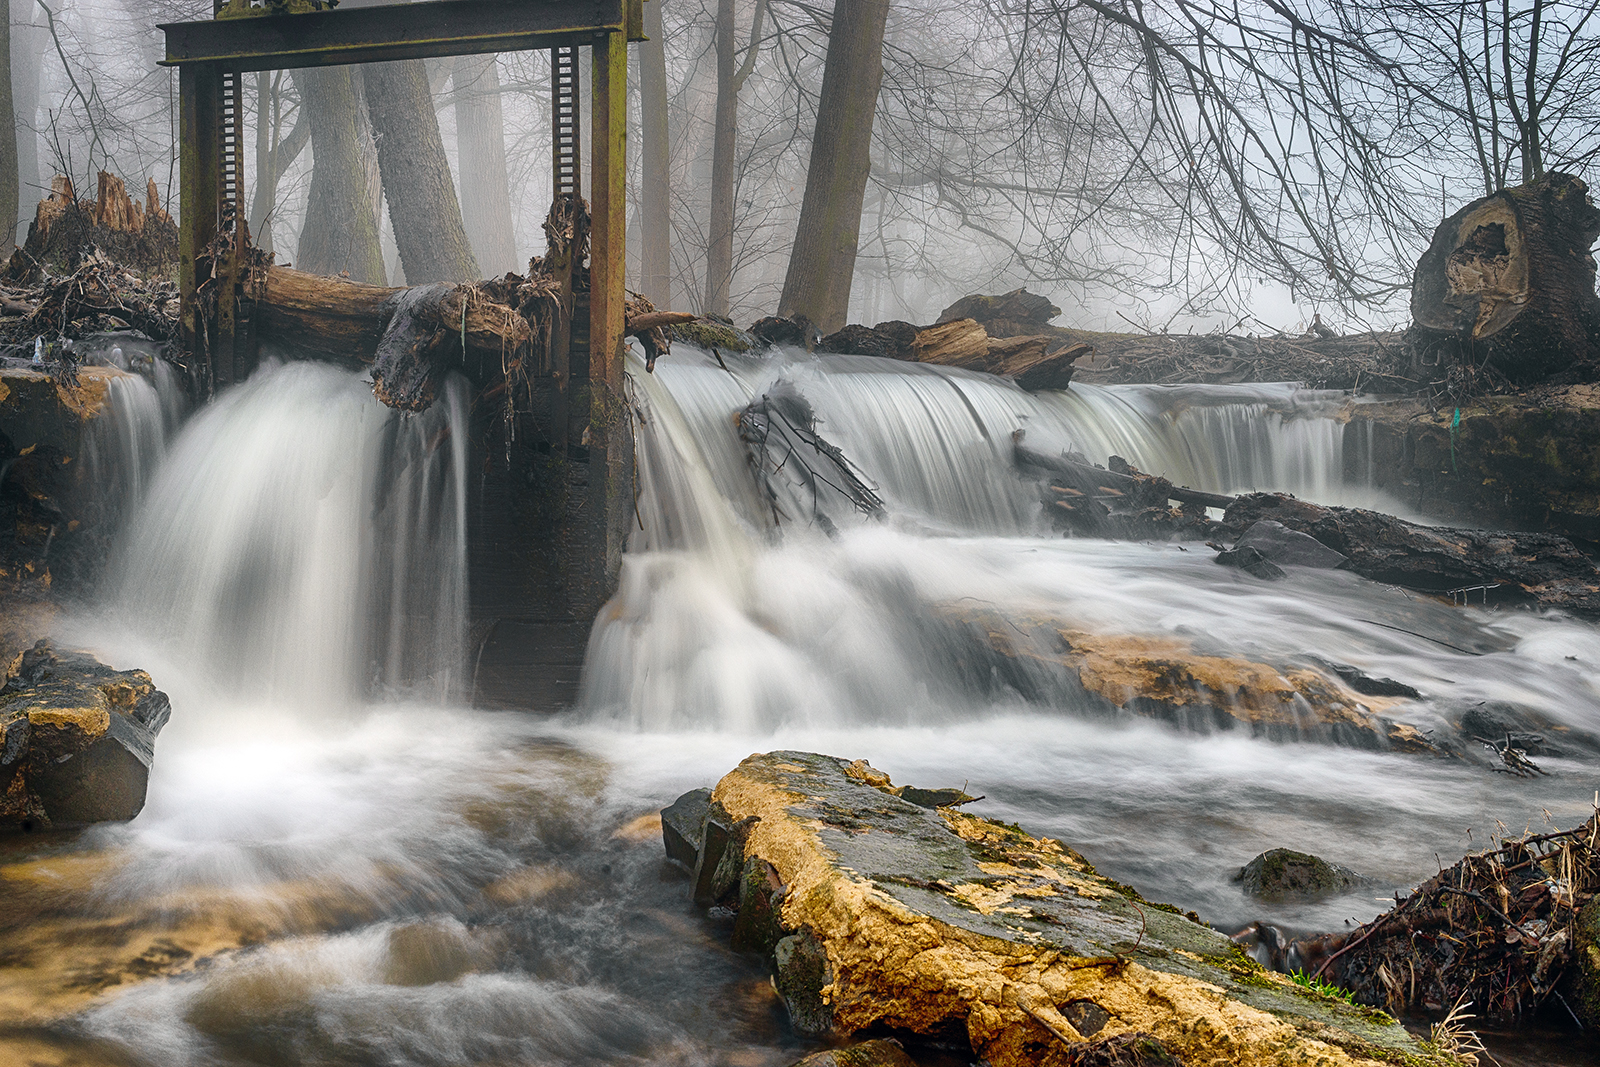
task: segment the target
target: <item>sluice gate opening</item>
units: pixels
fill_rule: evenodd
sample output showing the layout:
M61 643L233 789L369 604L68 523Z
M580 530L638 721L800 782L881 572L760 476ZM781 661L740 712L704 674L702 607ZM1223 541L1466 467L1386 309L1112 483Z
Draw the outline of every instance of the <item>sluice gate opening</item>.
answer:
M252 254L244 195L242 76L254 72L548 49L551 59L551 167L555 199L582 196L581 51L590 52L588 285L576 285L584 242L558 265L561 309L551 330L547 360L529 386L530 404L496 413L488 403L473 418L468 531L470 637L462 697L485 706L549 708L575 701L589 624L614 589L633 513L633 448L623 397L625 174L627 44L643 38L642 0L447 0L334 9L318 0L218 0L211 20L165 24L167 65L179 68L181 329L195 393L206 398L248 377L260 364L267 294L251 270ZM463 358L467 315L462 311Z

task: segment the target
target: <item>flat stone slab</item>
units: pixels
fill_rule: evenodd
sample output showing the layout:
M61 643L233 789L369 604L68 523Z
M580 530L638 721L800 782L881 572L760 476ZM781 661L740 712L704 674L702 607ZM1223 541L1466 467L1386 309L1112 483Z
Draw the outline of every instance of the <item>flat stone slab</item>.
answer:
M1058 842L948 807L922 807L893 794L887 776L865 764L813 753L783 751L751 756L718 783L712 798L733 820L755 819L743 846L747 872L768 864L783 887L775 894L783 932L821 951L814 992L839 1037L877 1026L928 1034L964 1022L974 1053L996 1067L1056 1062L1080 1042L1133 1034L1153 1035L1185 1064L1442 1064L1387 1015L1309 992L1257 965L1224 935L1097 873L1083 857ZM778 974L780 990L796 976Z

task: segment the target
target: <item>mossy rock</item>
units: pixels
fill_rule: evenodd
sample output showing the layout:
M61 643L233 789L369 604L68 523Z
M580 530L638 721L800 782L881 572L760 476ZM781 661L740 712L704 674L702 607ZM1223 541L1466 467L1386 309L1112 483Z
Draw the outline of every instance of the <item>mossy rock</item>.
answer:
M737 352L748 352L753 346L753 341L749 334L728 323L703 319L688 323L675 325L668 330L670 340L691 344L709 351L714 349Z
M1350 869L1327 862L1313 855L1279 847L1260 854L1243 867L1235 876L1246 894L1263 900L1312 899L1337 894L1359 886L1363 881L1362 877Z

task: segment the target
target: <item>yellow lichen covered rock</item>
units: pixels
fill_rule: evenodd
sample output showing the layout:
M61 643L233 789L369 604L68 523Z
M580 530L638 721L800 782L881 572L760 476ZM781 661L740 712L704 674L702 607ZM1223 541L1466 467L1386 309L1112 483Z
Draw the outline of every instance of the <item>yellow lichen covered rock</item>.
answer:
M1050 698L1053 686L1061 696L1081 698L1094 707L1159 719L1196 730L1237 729L1278 740L1320 740L1366 748L1384 748L1408 752L1433 752L1434 746L1413 726L1389 719L1382 713L1402 703L1398 698L1358 694L1335 677L1307 666L1278 666L1234 656L1205 654L1181 637L1089 634L1053 619L1002 615L994 611L948 606L939 615L959 635L967 657L988 659L988 664L971 663L969 673L988 674L990 666L1004 683L1031 697Z
M777 904L776 984L801 1029L847 1036L873 1026L929 1034L963 1022L975 1054L996 1067L1071 1063L1089 1041L1136 1034L1159 1043L1186 1065L1429 1063L1428 1055L1389 1017L1310 993L1252 963L1226 936L1106 878L1063 844L946 807L924 807L894 795L886 777L862 763L795 751L752 756L723 778L714 791L710 815L750 826L742 847L748 885L782 883L761 896Z
M42 640L11 663L4 685L0 687L0 831L59 829L103 821L132 819L142 810L155 737L169 716L169 702L144 671L115 671L84 652L59 652Z

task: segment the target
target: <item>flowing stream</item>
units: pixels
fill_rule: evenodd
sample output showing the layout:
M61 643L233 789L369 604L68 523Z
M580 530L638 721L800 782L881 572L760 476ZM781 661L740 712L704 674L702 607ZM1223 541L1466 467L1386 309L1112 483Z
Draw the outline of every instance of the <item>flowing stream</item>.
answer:
M1013 432L1041 451L1077 450L1217 492L1282 489L1323 502L1396 508L1368 489L1358 447L1346 464L1340 396L1280 386L1074 388L1038 397L980 375L857 357L776 356L718 365L686 348L645 373L634 364L641 522L616 597L592 632L580 706L551 718L459 708L465 661L466 394L455 386L421 418L383 410L355 375L311 363L271 366L195 415L169 440L159 405L118 407L128 509L104 610L75 619L66 632L117 665L146 667L174 701L141 817L69 838L12 840L0 846L6 954L0 961L0 1059L68 1064L787 1064L808 1046L789 1031L758 962L736 956L663 862L653 812L685 789L710 784L751 751L796 747L869 760L902 783L961 786L986 798L973 809L1067 841L1109 874L1230 929L1262 917L1305 930L1367 920L1407 887L1499 832L1581 821L1592 809L1598 761L1581 755L1542 761L1549 777L1510 780L1477 758L1439 759L1189 731L1010 691L955 670L935 615L955 605L1062 619L1085 631L1185 638L1199 648L1278 661L1317 656L1413 684L1424 696L1392 714L1430 731L1479 701L1531 708L1573 735L1600 734L1600 629L1560 617L1453 607L1339 572L1299 571L1274 584L1214 564L1204 545L1070 540L1049 533L1036 487L1012 471ZM785 474L762 495L731 416L782 380L812 404L822 433L884 501L881 517L862 515L834 489ZM1276 845L1307 849L1370 877L1370 886L1321 904L1267 907L1247 900L1230 878L1251 856Z

